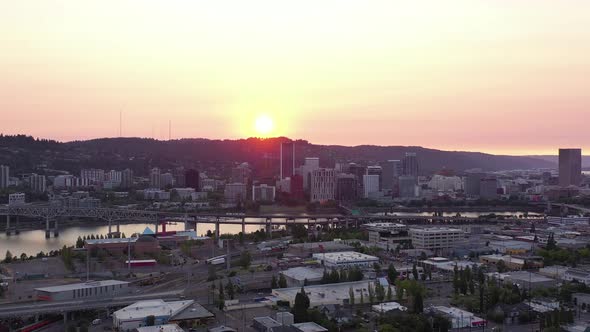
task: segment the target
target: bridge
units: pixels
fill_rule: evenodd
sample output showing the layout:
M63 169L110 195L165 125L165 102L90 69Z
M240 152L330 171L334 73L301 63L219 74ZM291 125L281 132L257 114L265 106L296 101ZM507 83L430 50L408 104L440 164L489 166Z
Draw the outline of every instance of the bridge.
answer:
M40 314L57 313L63 313L66 318L68 312L79 311L115 308L129 305L138 301L158 299L167 300L178 300L183 291L171 291L167 292L139 295L136 295L95 300L46 302L25 303L19 304L17 303L0 305L0 318L35 316Z
M119 233L120 223L126 221L153 223L157 233L159 225L162 221L178 220L185 222L185 229L197 229L199 223L204 224L215 224L215 236L219 237L219 225L224 224L241 224L243 234L247 225L258 225L265 226L266 230L270 235L273 226L286 226L300 224L310 227L318 226L339 227L347 228L351 226L357 227L361 224L372 222L432 223L471 223L483 220L479 218L456 216L444 216L435 214L434 216L407 216L390 214L382 215L303 214L269 214L247 213L206 213L168 212L144 210L134 210L119 208L76 208L29 204L18 206L0 206L0 215L6 216L7 233L14 230L11 226L10 221L11 216L21 216L40 219L45 221L46 237L50 237L53 230L54 236L59 236L58 222L59 218L73 217L103 220L108 223L109 234L113 233L112 224L116 224L116 232ZM530 221L540 221L540 218L529 218ZM53 220L53 227L50 226Z

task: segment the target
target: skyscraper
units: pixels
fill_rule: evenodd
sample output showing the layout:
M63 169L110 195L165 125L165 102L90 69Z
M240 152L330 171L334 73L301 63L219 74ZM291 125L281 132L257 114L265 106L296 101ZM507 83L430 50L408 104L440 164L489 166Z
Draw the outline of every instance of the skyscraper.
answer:
M283 179L294 175L295 165L295 146L294 142L282 142L280 149L280 178Z
M132 170L128 168L121 172L121 187L124 188L130 188L133 186L134 174Z
M399 160L389 160L380 163L381 169L382 167L381 182L382 190L390 190L394 189L394 185L397 177L401 176L403 172L402 162Z
M367 166L366 171L366 175L375 175L377 179L377 190L375 191L381 191L382 187L382 167L380 166ZM364 187L366 183L363 176L363 185ZM365 194L367 192L365 188L364 190ZM374 188L371 188L372 192Z
M185 173L185 184L187 187L195 189L195 191L199 191L199 189L200 175L198 171L194 169L187 169Z
M30 187L33 192L42 193L46 191L46 179L44 175L39 175L34 173L30 175L28 180L29 184Z
M577 186L581 184L582 151L578 148L574 148L572 149L559 149L559 185L563 187L573 185Z
M364 188L363 196L364 198L368 198L372 195L379 192L379 180L380 178L378 174L367 174L363 176L363 190Z
M403 160L403 175L408 176L412 176L417 178L419 171L419 166L417 158L417 154L414 152L407 152L404 157Z
M310 200L313 202L319 202L326 201L334 199L336 186L335 184L336 174L335 170L333 169L320 168L313 171L312 174L312 179Z
M306 157L304 163L305 164L300 167L300 171L302 178L303 176L303 189L306 190L310 190L311 186L311 180L312 174L314 170L319 169L319 158L315 157Z
M159 168L153 168L150 173L150 187L153 188L161 188L161 172Z
M9 166L1 165L0 166L0 188L4 188L8 187L9 181Z
M357 197L357 191L356 193L357 188L356 179L355 175L351 174L338 174L336 178L336 190L335 199L339 201L354 201Z

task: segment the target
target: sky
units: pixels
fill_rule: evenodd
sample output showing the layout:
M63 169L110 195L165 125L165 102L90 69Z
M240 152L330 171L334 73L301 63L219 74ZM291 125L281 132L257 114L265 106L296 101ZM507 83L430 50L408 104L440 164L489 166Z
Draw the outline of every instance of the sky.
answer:
M395 1L300 0L196 1L104 0L0 1L0 133L9 134L20 133L65 141L118 136L122 117L122 135L168 139L171 123L171 137L240 138L255 136L285 136L322 144L359 145L417 145L432 148L510 154L556 154L558 147L580 147L590 150L590 130L586 129L590 111L590 0L469 0ZM257 130L260 119L272 120L273 128L264 132Z

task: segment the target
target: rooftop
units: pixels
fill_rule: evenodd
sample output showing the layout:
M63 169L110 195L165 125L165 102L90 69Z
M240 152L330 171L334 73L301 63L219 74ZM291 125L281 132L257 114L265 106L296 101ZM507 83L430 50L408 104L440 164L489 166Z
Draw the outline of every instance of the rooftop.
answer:
M120 320L127 320L145 317L151 315L156 316L173 316L180 312L195 302L193 300L181 301L166 302L160 299L156 300L140 301L126 307L117 311L113 315Z
M317 269L305 267L295 267L279 272L287 277L297 280L306 280L304 279L310 280L321 279L323 275L323 269Z
M281 326L281 324L272 318L267 316L262 316L264 317L254 317L253 320L254 321L266 327L267 328L279 326Z
M132 237L128 238L112 238L98 239L94 239L86 240L85 243L88 244L94 245L95 244L101 244L122 243L134 243L139 239L136 237Z
M347 251L343 252L319 253L313 254L314 258L328 261L339 262L344 262L367 261L376 261L380 260L377 257L357 252L351 251Z
M413 228L409 229L413 232L428 233L452 232L457 232L464 233L464 231L460 229L456 228L440 227L430 227L428 228Z
M304 322L302 323L292 324L292 326L303 332L325 332L329 330L319 325L314 322Z
M111 280L105 280L103 281L91 281L83 283L68 284L64 285L35 288L36 291L40 291L52 293L68 291L80 289L96 288L97 287L107 286L126 285L130 283L125 281Z
M137 332L183 332L185 331L176 324L166 324L164 325L149 326L139 327L137 328Z

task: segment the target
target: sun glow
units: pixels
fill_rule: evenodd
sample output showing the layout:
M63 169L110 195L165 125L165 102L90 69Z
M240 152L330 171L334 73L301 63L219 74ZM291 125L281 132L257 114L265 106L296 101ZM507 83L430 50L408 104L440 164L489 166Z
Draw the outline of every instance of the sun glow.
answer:
M273 120L269 117L265 115L260 115L262 116L257 117L255 121L255 129L258 134L264 137L269 135L273 130L274 126Z

